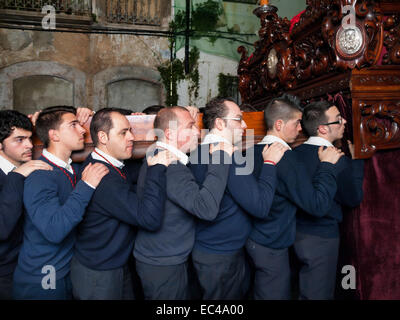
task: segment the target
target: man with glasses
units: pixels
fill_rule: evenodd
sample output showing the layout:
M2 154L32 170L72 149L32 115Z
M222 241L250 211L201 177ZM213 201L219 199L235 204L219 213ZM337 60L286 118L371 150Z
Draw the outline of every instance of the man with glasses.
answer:
M339 229L338 225L342 220L342 206L355 207L361 203L363 194L362 190L363 176L363 160L354 160L354 146L347 140L352 159L345 156L338 161L337 191L332 206L326 215L319 217L311 216L307 211L299 209L297 213L297 230L294 248L297 256L302 263L299 276L300 284L300 299L333 299L334 295L339 245ZM319 163L318 150L321 146L326 147L333 147L334 142L343 138L346 121L341 115L337 107L326 101L320 101L309 104L304 110L302 118L302 127L310 137L305 143L294 150L306 168L310 177L314 174Z
M260 143L254 146L254 150L248 150L255 153L255 174L258 175L263 164L262 151L265 146L277 142L289 148L276 166L277 174L277 183L275 195L268 216L263 219L254 219L252 231L246 244L246 248L254 264L255 269L254 290L254 300L285 300L291 298L291 285L290 278L291 274L288 248L292 246L296 237L296 214L297 208L302 208L316 217L323 216L329 212L336 192L336 180L337 162L343 154L335 148L317 148L314 174L308 173L306 168L299 160L297 155L288 145L294 143L301 129L302 110L296 97L285 94L281 97L272 99L266 107L264 114L267 130L267 134Z
M138 230L134 250L134 255L136 259L136 269L142 284L145 300L184 300L191 299L194 292L191 291L190 272L188 260L195 241L195 217L200 219L211 220L217 215L228 177L229 165L221 166L209 166L203 185L197 184L190 169L191 164L186 154L197 148L200 132L191 114L186 108L177 106L161 109L155 119L154 126L158 139L154 153L159 154L167 150L176 161L170 164L166 170L166 181L167 199L165 204L161 226L157 231ZM146 175L149 168L145 161L139 172L137 187L137 193L140 200L144 196L145 190ZM233 146L218 144L211 149L209 153L225 154L230 157L233 151Z
M276 169L274 164L279 162L287 148L278 143L271 146L266 146L262 152L264 163L259 179L252 175L252 163L240 164L240 155L236 152L233 157L229 172L227 185L219 209L217 217L212 221L197 221L196 240L192 254L192 258L202 291L203 300L216 299L243 299L250 285L250 274L245 257L244 247L251 230L251 216L262 219L267 216L274 196L276 183ZM203 160L215 160L202 156L209 154L208 150L213 144L222 143L229 145L236 145L242 142L242 137L246 124L242 117L242 113L238 105L232 100L228 98L213 98L205 107L203 119L205 128L210 130L197 150L197 164L190 166L198 183L202 184L205 179L209 162ZM248 157L246 162L251 162L252 157ZM219 159L222 164L225 159Z

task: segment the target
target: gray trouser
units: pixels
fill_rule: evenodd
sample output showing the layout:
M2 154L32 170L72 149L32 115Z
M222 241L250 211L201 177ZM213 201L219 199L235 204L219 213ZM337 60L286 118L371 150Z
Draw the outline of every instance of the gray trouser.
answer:
M324 238L312 235L297 232L294 247L296 255L303 265L300 270L299 277L300 295L300 299L326 300L330 300L334 299L337 265L339 246L339 238Z
M188 267L187 262L177 265L166 266L158 265L152 265L136 260L136 271L141 280L145 300L186 300L190 299L188 280Z
M11 275L4 276L0 276L0 300L11 300L13 297L13 293L12 295L13 289L13 274L9 274Z
M91 269L83 265L74 257L71 262L71 278L73 290L73 295L75 299L84 300L133 300L134 296L131 273L127 264L123 267L115 269L102 271Z
M202 300L233 300L242 299L245 295L250 285L250 274L245 257L244 250L242 249L232 254L218 254L208 253L197 250L193 250L192 255L193 262L203 294Z
M248 238L246 245L247 251L253 261L255 268L254 291L254 299L259 300L288 300L291 298L290 287L290 269L288 252L288 248L280 249L272 249L261 245Z

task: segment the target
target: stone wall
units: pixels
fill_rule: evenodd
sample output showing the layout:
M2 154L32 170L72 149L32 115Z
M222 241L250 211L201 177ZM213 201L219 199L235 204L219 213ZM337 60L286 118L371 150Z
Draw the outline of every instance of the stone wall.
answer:
M113 106L128 107L135 111L141 111L149 104L159 104L164 102L163 91L157 67L160 63L169 57L168 40L164 38L148 36L139 36L132 34L104 34L21 30L0 28L0 108L15 108L24 112L31 112L56 103L72 104L77 107L84 106L97 110L102 107ZM94 6L99 24L107 26L102 15L102 6L101 1L94 1L98 4ZM164 19L163 25L157 29L165 29L168 21ZM120 25L125 28L136 28L136 26Z

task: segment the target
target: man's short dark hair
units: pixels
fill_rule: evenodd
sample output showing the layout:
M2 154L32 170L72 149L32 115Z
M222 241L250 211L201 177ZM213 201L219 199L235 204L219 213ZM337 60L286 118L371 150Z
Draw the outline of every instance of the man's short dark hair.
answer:
M49 137L49 130L54 129L58 129L61 123L62 117L64 114L69 113L76 115L76 109L71 106L53 106L44 109L40 113L37 119L36 124L36 133L39 138L43 143L46 149L49 145L50 140Z
M176 111L184 111L189 112L186 108L179 106L175 106L173 107L167 107L160 110L157 114L154 121L154 129L156 129L157 133L161 133L160 131L164 132L168 127L170 122L171 121L175 121L179 124L179 116ZM159 136L159 138L163 138L161 137Z
M126 115L131 115L133 111L129 109L123 108L112 108L116 110L116 112L118 112L122 114L128 116Z
M320 125L328 122L328 119L326 115L326 111L334 105L326 101L316 101L318 102L313 102L307 105L304 109L302 120L302 125L303 129L308 136L317 136L318 132L318 128Z
M111 113L118 113L122 115L127 116L126 115L123 110L124 109L116 108L103 108L96 112L93 117L90 126L90 130L91 138L95 146L97 147L99 142L98 139L98 132L101 131L105 132L108 135L110 131L113 127L113 121L112 123Z
M228 101L236 103L237 102L233 99L228 97L217 97L212 99L207 103L203 112L203 123L205 128L210 130L214 128L215 124L215 120L218 118L222 118L226 116L228 112L227 107L225 104L226 101Z
M273 129L275 122L280 119L286 122L294 118L294 112L301 112L303 111L300 104L300 100L295 96L287 94L283 94L281 97L275 98L270 101L265 109L264 113L264 117L267 128L267 130Z
M29 118L25 115L17 111L13 110L0 110L0 143L4 143L2 142L9 137L16 128L23 129L32 132L33 128L32 124Z
M165 108L165 106L159 105L151 105L153 106L149 106L145 108L142 112L148 115L150 115L157 114L161 109Z

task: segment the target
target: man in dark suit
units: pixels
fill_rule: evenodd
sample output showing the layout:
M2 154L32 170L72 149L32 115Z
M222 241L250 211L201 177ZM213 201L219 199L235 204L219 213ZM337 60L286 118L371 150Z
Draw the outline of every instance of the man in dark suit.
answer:
M199 186L195 180L189 166L187 153L196 148L198 143L199 131L194 120L188 110L182 107L163 108L157 115L154 123L154 127L159 138L156 144L156 152L163 152L167 150L175 156L178 161L169 165L166 172L167 196L163 220L160 229L154 233L141 229L138 232L135 243L134 254L136 261L137 272L141 280L145 298L154 300L163 299L169 300L174 299L182 300L191 298L188 267L188 258L192 250L195 239L195 216L201 219L211 220L215 218L226 186L229 165L221 165L210 166L203 184ZM138 193L139 197L144 194L145 178L148 167L145 161L141 170L138 181ZM233 150L232 146L221 144L213 148L209 152L224 153L220 150L227 150L228 158Z
M280 160L287 148L278 143L271 146L266 146L262 152L264 163L259 178L253 175L253 157L247 157L243 163L240 151L235 152L232 161L229 172L228 181L217 217L212 221L197 221L196 240L192 255L194 265L202 291L202 298L206 300L235 299L242 299L248 290L250 283L250 275L245 256L244 247L251 230L251 216L263 219L268 216L269 211L274 195L276 184L276 165ZM197 164L190 166L199 184L203 183L208 167L208 163L214 163L206 157L207 162L202 160L208 155L208 149L215 143L225 143L231 145L239 145L242 141L242 136L246 127L242 112L237 104L231 98L213 98L206 106L204 110L203 122L206 129L210 130L197 150Z
M354 159L354 146L347 140L352 159L344 155L338 162L339 173L337 177L337 189L334 200L330 209L325 215L318 217L313 216L304 208L300 208L297 213L297 229L294 247L297 256L302 264L299 275L300 285L300 299L333 299L334 295L339 246L339 229L338 225L342 220L342 206L349 207L356 207L361 203L363 194L362 188L364 161ZM318 148L323 147L333 147L333 143L343 138L346 121L341 115L337 107L326 101L320 101L309 104L303 111L302 125L309 138L305 143L294 149L294 151L306 169L310 177L314 175L318 166Z
M89 202L96 187L104 175L108 174L108 169L103 165L98 163L86 166L82 173L82 179L77 181L76 176L77 168L70 157L73 150L83 150L85 129L79 124L76 108L69 106L53 106L41 111L36 122L36 133L45 146L39 159L50 165L54 169L50 171L38 170L26 177L24 184L24 234L16 268L13 277L13 298L18 299L70 299L72 295L69 273L75 236L75 228L81 220L85 212L85 208Z
M323 150L321 146L317 151L317 169L313 175L309 175L306 169L298 159L297 154L290 149L286 151L281 161L277 165L277 187L269 215L264 219L254 218L253 223L253 229L246 244L246 248L253 261L255 268L254 298L267 300L284 299L291 299L290 284L290 273L288 249L295 242L296 228L296 212L298 207L303 209L315 216L322 216L328 213L331 207L336 191L337 161L344 154L332 147ZM265 145L277 142L287 147L296 140L301 128L302 111L296 98L292 96L285 96L272 99L266 108L264 114L267 127L267 134L261 142L254 146L254 150L249 150L255 154L255 173L257 177L263 164L262 151Z
M20 219L23 211L23 190L25 177L36 170L51 170L50 166L42 161L32 160L32 150L33 146L31 141L32 131L32 124L28 117L14 110L4 110L0 112L0 229L0 299L12 299L12 285L13 273L17 263L17 259L22 238L22 219Z
M135 191L132 178L123 161L132 158L133 142L134 138L130 124L125 115L115 108L106 108L98 111L94 116L90 125L91 135L95 148L85 161L82 167L89 163L104 163L109 170L109 174L105 176L97 187L87 208L83 221L79 224L73 259L71 263L71 277L74 299L89 299L126 300L134 298L132 283L132 276L128 265L128 261L133 249L137 226L152 231L159 230L162 221L166 195L165 171L170 161L166 156L167 152L158 154L152 158L146 158L149 166L145 180L145 193L143 198L139 200Z

